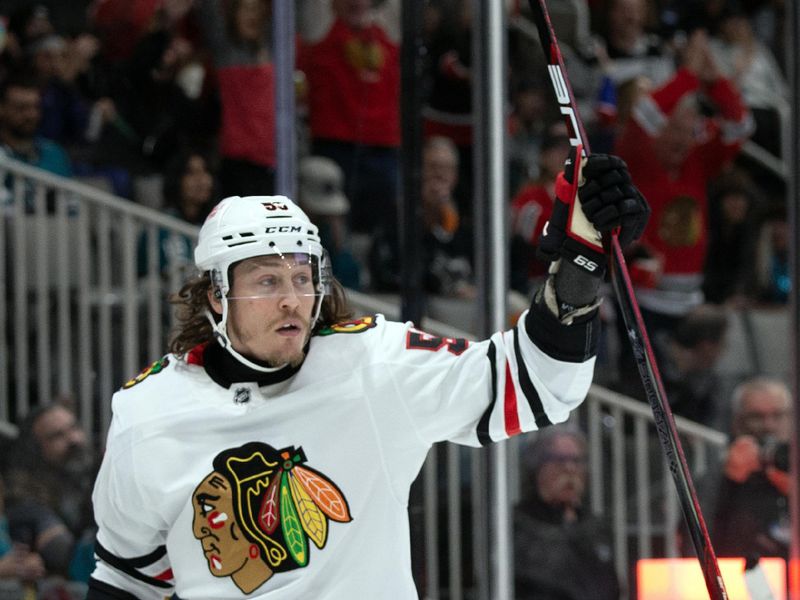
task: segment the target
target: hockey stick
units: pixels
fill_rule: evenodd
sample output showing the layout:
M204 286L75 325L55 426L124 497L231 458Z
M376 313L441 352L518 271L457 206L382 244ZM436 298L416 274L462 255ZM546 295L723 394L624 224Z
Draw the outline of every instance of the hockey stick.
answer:
M682 509L704 577L711 600L727 600L727 594L713 547L710 540L667 398L650 343L635 296L625 260L616 234L604 236L604 245L609 256L611 279L639 372L654 418L656 428L669 469L673 477ZM554 92L570 132L570 142L574 147L582 143L585 154L589 155L589 145L569 81L566 76L566 71L545 0L530 0L530 6L535 19Z

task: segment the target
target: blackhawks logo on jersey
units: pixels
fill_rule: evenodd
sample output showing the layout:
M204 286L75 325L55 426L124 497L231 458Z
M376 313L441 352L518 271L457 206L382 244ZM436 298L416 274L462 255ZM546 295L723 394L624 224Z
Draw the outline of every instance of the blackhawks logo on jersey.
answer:
M377 326L377 318L374 316L365 316L354 320L342 322L320 329L316 335L324 336L339 333L361 333Z
M149 376L157 374L164 370L169 364L169 360L167 356L155 361L135 377L125 383L122 387L126 389L130 388L139 383Z
M352 520L347 500L337 486L323 474L307 465L304 450L292 446L279 450L260 442L251 442L242 446L222 451L213 459L213 469L195 489L192 497L194 537L200 541L210 572L217 577L230 577L242 593L249 594L271 578L273 574L306 566L310 559L309 538L319 550L325 546L329 532L329 520L346 523Z

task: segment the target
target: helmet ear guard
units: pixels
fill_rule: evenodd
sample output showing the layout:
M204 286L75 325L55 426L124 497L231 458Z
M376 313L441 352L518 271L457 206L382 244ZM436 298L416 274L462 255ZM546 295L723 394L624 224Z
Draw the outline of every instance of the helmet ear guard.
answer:
M210 273L211 282L213 290L213 294L216 299L220 300L224 296L223 289L223 279L221 274L218 270L214 269Z
M327 251L323 249L322 256L320 260L319 273L319 289L323 296L332 293L333 278L332 264L330 257Z

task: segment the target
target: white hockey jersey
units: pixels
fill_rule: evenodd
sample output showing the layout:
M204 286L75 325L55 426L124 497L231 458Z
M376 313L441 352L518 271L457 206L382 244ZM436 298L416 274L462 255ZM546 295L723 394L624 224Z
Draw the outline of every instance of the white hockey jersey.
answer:
M446 440L477 446L564 419L586 396L595 361L586 330L597 323L570 326L567 343L553 334L568 330L553 319L552 329L528 335L524 314L515 328L480 342L435 337L378 315L329 328L311 339L305 362L267 384L225 380L205 363L213 346L199 347L181 359L169 354L115 393L106 452L93 495L98 532L96 551L99 560L91 584L99 599L123 589L137 598L163 598L175 592L184 600L261 599L350 600L360 598L395 600L417 598L411 567L407 504L409 489L433 443ZM229 355L214 343L214 352Z

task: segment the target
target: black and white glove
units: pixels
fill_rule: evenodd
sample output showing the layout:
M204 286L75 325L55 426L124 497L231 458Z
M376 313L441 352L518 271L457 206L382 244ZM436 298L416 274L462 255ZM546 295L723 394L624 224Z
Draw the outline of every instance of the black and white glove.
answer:
M646 200L633 184L627 166L623 160L613 155L595 154L581 160L576 160L576 156L581 156L582 147L572 149L565 163L564 171L556 178L556 198L551 218L545 226L537 252L539 258L550 262L562 259L578 267L585 273L602 279L606 268L606 260L603 250L601 234L617 230L622 249L642 235L651 212Z

